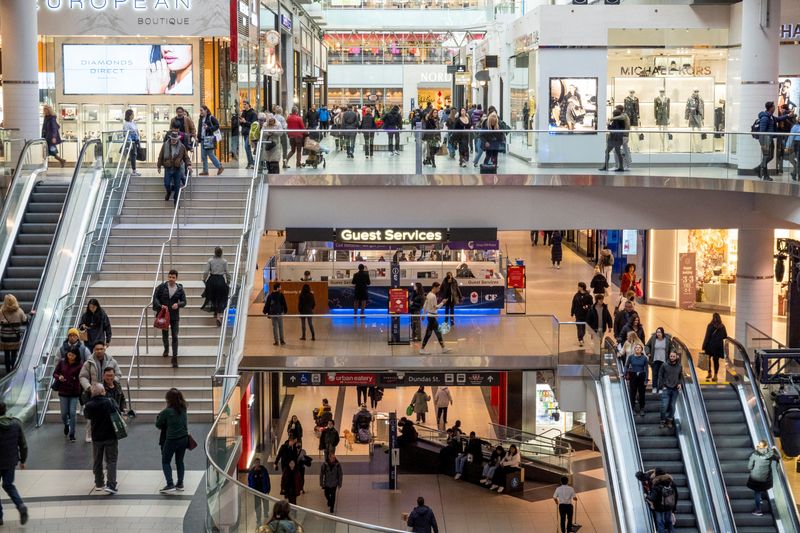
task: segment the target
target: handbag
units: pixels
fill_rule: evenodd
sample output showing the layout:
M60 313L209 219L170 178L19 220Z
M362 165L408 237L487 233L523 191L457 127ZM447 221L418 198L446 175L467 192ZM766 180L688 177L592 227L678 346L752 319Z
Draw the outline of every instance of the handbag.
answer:
M154 322L154 328L162 330L168 330L170 323L170 314L168 308L164 307L159 310Z
M639 281L635 281L632 283L632 287L635 294L635 296L640 298L643 297L643 291L641 287L641 283Z
M207 150L209 150L214 149L215 143L216 141L214 136L204 136L202 140L202 147Z
M49 155L54 156L58 155L58 150L57 145L52 145L52 144L48 146L48 151Z
M191 451L197 448L198 444L195 439L190 435L192 434L188 434L187 439L187 449Z
M113 410L110 414L110 416L116 437L118 440L126 438L128 436L127 431L127 426L125 422L122 418L120 414L116 409L112 407Z
M79 402L81 406L85 405L89 400L91 398L89 389L83 389L79 397Z
M221 142L222 140L222 133L221 129L217 128L213 133L213 137L216 141L217 142Z
M79 331L79 340L83 342L88 342L88 330L84 330L82 329L80 330Z
M703 351L699 353L697 366L702 370L709 371L710 365L710 358L708 354Z
M147 157L147 148L144 146L142 146L137 143L136 154L136 160L139 161L146 161Z
M61 381L55 378L53 378L50 388L55 391L58 391L60 387Z

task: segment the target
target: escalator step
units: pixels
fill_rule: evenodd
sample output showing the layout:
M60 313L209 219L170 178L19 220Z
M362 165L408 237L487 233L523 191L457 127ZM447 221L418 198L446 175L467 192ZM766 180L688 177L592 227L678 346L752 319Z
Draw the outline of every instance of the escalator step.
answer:
M32 234L28 235L22 234L17 235L16 243L21 244L50 245L54 238L53 234L48 235L42 234Z
M53 213L60 214L64 203L32 203L27 206L26 210L32 213Z
M740 428L747 423L743 413L739 410L724 411L707 409L708 417L713 429L714 429L716 425L733 424Z
M678 449L678 441L676 436L640 436L639 439L640 449Z
M45 256L49 253L50 245L30 244L23 244L16 242L11 253L14 255L35 256Z
M19 266L40 267L44 267L47 258L44 256L37 256L13 255L13 253L9 259L9 266Z
M57 228L57 223L37 223L23 222L21 225L19 230L20 234L46 234L53 235Z
M32 279L39 282L41 278L43 269L41 267L29 266L12 266L7 268L4 280L17 279Z
M16 279L5 277L0 284L0 290L6 292L11 291L15 291L15 297L16 295L16 291L21 290L30 290L35 291L38 287L40 283L40 278L24 278Z
M60 213L36 213L26 212L23 219L23 223L34 223L57 224L60 217Z

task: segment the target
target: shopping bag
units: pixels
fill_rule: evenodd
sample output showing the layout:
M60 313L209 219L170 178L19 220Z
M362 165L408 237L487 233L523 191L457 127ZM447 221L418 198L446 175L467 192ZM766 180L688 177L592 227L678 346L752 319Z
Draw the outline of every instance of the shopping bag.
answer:
M411 416L414 412L414 408L413 404L409 404L407 408L406 409L406 414L407 416Z
M702 351L699 353L697 366L702 370L709 371L710 365L710 359L708 354Z
M194 450L198 445L198 444L195 439L190 435L192 434L188 434L187 447L188 450Z
M221 142L222 140L222 133L221 129L218 128L218 129L214 131L213 135L214 139L218 142Z
M443 335L446 335L450 330L450 326L448 322L443 322L439 324L438 328L439 332Z
M136 155L136 160L139 161L146 161L147 157L147 148L139 145L137 142Z
M170 322L170 318L169 309L165 307L159 310L153 325L156 329L165 330L169 329Z
M118 440L126 438L128 436L127 431L127 426L125 422L118 411L115 408L110 414L110 416L116 437Z

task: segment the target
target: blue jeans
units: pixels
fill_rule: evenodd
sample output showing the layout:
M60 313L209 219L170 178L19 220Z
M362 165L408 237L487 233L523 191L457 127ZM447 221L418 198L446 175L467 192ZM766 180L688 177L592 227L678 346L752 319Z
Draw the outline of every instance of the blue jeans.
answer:
M170 439L166 440L162 447L162 467L167 485L173 485L173 480L171 462L174 454L177 472L177 484L182 486L184 479L184 474L185 470L184 463L184 458L188 443L188 436L176 439Z
M477 164L484 152L484 144L479 137L475 139L475 155L473 161L474 164Z
M60 408L62 421L64 425L69 427L69 435L73 438L75 434L76 418L76 414L78 402L78 397L71 397L59 396Z
M18 509L24 506L23 501L18 492L14 484L15 468L0 470L0 477L2 480L2 487L8 495L17 508ZM3 516L2 505L0 505L0 520Z
M658 511L654 511L654 516L657 529L657 533L674 533L675 529L672 520L672 511L666 511L660 512Z
M201 146L201 153L203 168L203 172L206 173L208 172L208 158L210 157L213 165L218 169L221 167L221 163L216 156L213 148L207 149Z
M239 136L241 135L235 133L231 133L229 140L230 145L229 150L232 155L236 158L238 158L239 150Z
M759 510L759 512L762 508L762 502L765 492L761 491L754 491L754 496L755 510Z
M465 464L467 463L468 455L467 453L462 453L456 457L455 462L455 472L461 474L463 471Z
M179 192L182 185L183 167L176 168L165 168L164 182L165 190L172 193L174 196L173 198L175 203L177 203Z
M660 417L661 421L672 420L674 417L675 405L677 398L679 392L677 388L671 388L665 387L661 393L661 400Z
M254 165L254 160L249 140L248 136L243 136L242 144L244 145L248 163L249 167L250 166Z
M487 479L493 479L495 472L497 469L497 465L491 465L487 463L488 464L484 465L483 472L483 477Z

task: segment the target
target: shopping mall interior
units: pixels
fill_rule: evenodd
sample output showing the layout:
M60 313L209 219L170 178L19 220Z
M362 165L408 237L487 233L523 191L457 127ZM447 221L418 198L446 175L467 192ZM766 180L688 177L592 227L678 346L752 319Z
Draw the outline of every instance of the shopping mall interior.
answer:
M800 1L780 0L0 0L0 210L0 478L0 531L29 532L400 533L545 532L800 532L800 190Z

